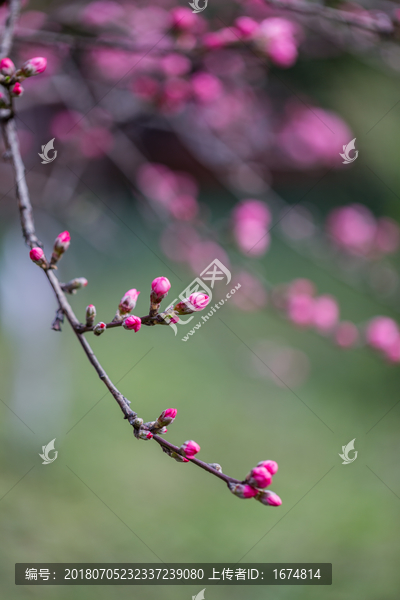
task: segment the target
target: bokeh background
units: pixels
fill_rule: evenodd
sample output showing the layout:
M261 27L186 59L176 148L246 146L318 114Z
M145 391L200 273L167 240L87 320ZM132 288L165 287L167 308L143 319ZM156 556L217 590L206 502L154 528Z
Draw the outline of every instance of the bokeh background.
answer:
M168 30L162 56L175 55L162 77L149 62L141 76L154 79L163 90L156 98L148 81L135 83L135 69L126 77L127 55L106 54L107 43L153 43L153 27L177 8L172 2L154 5L38 3L26 5L12 54L15 63L38 53L50 58L47 73L27 81L19 105L18 127L39 237L49 253L56 234L68 228L73 242L58 268L61 281L86 276L89 285L70 299L75 312L83 321L86 304L95 303L99 320L110 321L125 290L136 287L141 293L135 314L146 315L151 281L162 274L170 279L172 300L217 256L228 265L242 289L185 343L182 338L191 326L181 327L177 336L167 327L142 328L137 334L119 329L88 339L109 375L142 418L153 420L165 407L176 407L179 413L166 438L176 444L192 438L201 445L201 459L221 464L225 473L240 479L261 459L274 459L280 467L271 487L284 501L277 509L235 498L220 481L192 465L172 462L154 442L138 442L86 359L67 323L60 334L49 329L57 306L45 277L30 261L21 236L10 163L0 164L0 394L1 472L0 495L0 587L6 600L121 598L187 599L201 587L31 587L14 585L15 562L332 562L334 583L328 587L207 587L206 599L275 599L396 600L399 587L399 356L375 351L365 341L369 322L379 314L398 322L399 282L395 223L400 221L398 49L395 35L389 40L353 29L259 8L259 3L212 4L199 16L206 24ZM203 55L198 49L207 29L217 31L244 14L258 22L278 16L301 28L292 64L282 64L282 54L226 44ZM300 278L314 282L318 294L329 294L340 307L340 320L356 324L360 336L349 349L340 348L333 332L297 326L282 303L287 283ZM349 226L356 233L385 217L394 227L383 233L391 252L341 247L326 224L334 209L357 203L371 211ZM265 245L252 252L260 238L258 225L241 235L238 205L247 198L259 200L269 216ZM205 104L186 93L176 101L177 76L207 96ZM58 460L44 468L37 453L55 437ZM37 153L52 137L58 154L53 163L42 165ZM352 164L342 166L342 145L355 138L359 156ZM350 465L342 465L338 453L354 437L358 458ZM346 7L361 16L374 9L392 17L394 4ZM205 71L214 77L196 86L191 74ZM180 72L175 54L191 62ZM297 112L301 104L311 122ZM215 96L215 80L224 88ZM237 112L227 114L235 99ZM224 283L215 294L225 295ZM98 40L103 54L96 58Z

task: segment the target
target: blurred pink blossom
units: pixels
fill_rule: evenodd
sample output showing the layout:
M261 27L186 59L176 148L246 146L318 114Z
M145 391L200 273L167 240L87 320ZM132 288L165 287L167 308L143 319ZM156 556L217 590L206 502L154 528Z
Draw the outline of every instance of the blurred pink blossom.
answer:
M387 217L378 218L375 240L374 241L376 249L383 254L390 254L395 252L399 249L400 241L400 229L398 223Z
M81 19L85 24L95 26L103 26L122 18L124 14L124 9L120 4L107 0L100 0L98 1L92 2L85 6L81 14Z
M326 295L322 295L314 299L313 308L313 324L319 332L324 333L332 330L338 321L339 317L339 308L336 300L332 296Z
M335 332L335 340L338 346L345 348L349 348L354 346L357 342L359 338L359 334L357 326L353 322L343 321L338 326Z
M315 301L314 298L307 294L297 293L299 294L291 294L288 299L287 308L287 314L289 319L295 324L302 327L310 326L313 322Z
M208 73L204 72L201 72L194 74L191 80L193 94L196 99L201 102L211 102L217 99L221 95L222 91L222 87L221 83L217 77Z
M337 208L335 208L329 215L326 226L328 233L333 239L338 246L353 254L360 255L366 255L372 250L376 233L376 222L371 212L364 206L360 204L355 204Z
M386 351L395 343L399 335L399 330L396 322L392 318L381 316L377 316L369 322L366 331L366 338L369 345L376 349Z
M233 231L235 239L241 251L252 256L260 256L264 254L268 248L270 243L270 236L268 232L267 227L271 219L271 214L266 204L257 200L245 200L237 205L233 212Z
M277 142L279 147L296 168L311 168L318 166L336 164L341 165L337 158L339 153L342 149L343 145L348 143L352 138L352 134L345 122L334 113L314 106L305 106L289 103L286 109L286 117L277 135Z

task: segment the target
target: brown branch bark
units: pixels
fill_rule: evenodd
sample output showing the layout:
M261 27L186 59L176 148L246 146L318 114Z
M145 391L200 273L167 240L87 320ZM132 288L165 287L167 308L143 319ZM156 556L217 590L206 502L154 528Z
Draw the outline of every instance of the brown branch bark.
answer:
M6 116L1 118L2 131L7 151L14 169L16 190L22 230L26 244L31 248L43 245L36 235L32 207L25 175L25 170L20 151L13 113L12 109ZM64 293L54 270L44 270L44 271L57 299L61 311L65 315L86 355L89 361L118 404L125 417L132 426L138 414L129 407L130 403L112 382L96 357L90 345L82 332L82 327ZM5 34L1 46L2 57L9 53L13 35L14 26L20 10L20 0L10 0L10 16L7 22ZM226 482L242 483L238 480L230 477L220 472L201 460L192 457L189 461ZM157 434L152 437L160 446L168 451L181 454L180 448L164 439ZM112 326L119 326L118 322Z

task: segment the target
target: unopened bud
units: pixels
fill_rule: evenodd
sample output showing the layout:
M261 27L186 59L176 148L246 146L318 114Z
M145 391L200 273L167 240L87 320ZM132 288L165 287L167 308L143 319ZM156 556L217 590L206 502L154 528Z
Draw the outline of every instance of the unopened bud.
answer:
M0 60L0 75L2 75L5 79L6 82L8 80L14 75L15 71L15 66L11 59L7 57L4 58Z
M159 427L164 427L162 426L168 425L172 423L176 417L177 413L177 409L173 408L169 408L165 410L164 410L158 418L156 422L158 423Z
M83 287L87 287L88 282L86 278L80 277L81 278L76 278L72 280L65 284L62 284L61 287L64 292L72 294L75 294L77 290Z
M137 417L134 421L133 423L134 427L139 428L143 425L144 420L141 418Z
M24 91L24 89L19 82L16 82L11 91L12 96L18 97L22 95Z
M162 435L167 433L167 427L163 426L165 427L161 427L163 428L157 430L157 434L161 434Z
M141 430L141 432L140 430L137 436L139 438L137 439L148 440L153 438L153 434L149 431L145 430Z
M172 451L170 454L170 456L176 460L178 462L189 462L189 460L181 455L177 453Z
M267 487L271 484L272 480L272 475L265 468L260 466L261 467L256 467L252 469L250 473L247 475L246 480L251 486L259 488L263 488Z
M30 250L29 256L32 261L39 266L45 269L48 265L44 255L44 251L39 247L35 247Z
M104 322L100 322L94 326L93 331L96 336L98 336L102 334L106 329L106 325Z
M46 69L47 63L47 59L43 57L35 57L25 62L20 71L23 77L28 77L36 75L42 73Z
M238 497L244 499L252 498L256 496L258 492L253 488L249 485L245 484L229 482L228 486L231 492Z
M257 467L264 467L271 475L275 475L277 473L278 469L278 465L275 461L271 460L266 460L268 461L262 461L257 464Z
M210 297L206 294L199 292L197 292L190 295L189 298L175 305L174 310L178 315L184 315L189 314L203 310L207 306L210 301Z
M54 243L53 251L50 264L52 265L56 264L63 254L69 247L70 243L70 235L68 231L64 231L57 236Z
M169 280L165 277L158 277L153 280L151 286L152 290L151 297L151 301L155 303L160 303L167 294L171 287Z
M211 467L217 471L222 473L222 468L220 464L216 463L208 463L210 467Z
M118 308L121 316L129 314L135 307L140 292L135 289L130 289L125 293L120 302Z
M189 459L193 458L200 450L200 446L194 441L192 440L188 440L182 444L180 448L184 455Z
M140 318L133 315L128 317L123 321L123 327L128 330L132 330L136 332L140 331L141 325L141 320Z
M90 304L86 308L86 325L87 327L91 327L93 326L96 315L96 310L95 306Z
M264 490L258 494L257 498L262 504L267 505L274 506L278 506L282 504L282 500L281 499L278 495L273 492L268 490Z

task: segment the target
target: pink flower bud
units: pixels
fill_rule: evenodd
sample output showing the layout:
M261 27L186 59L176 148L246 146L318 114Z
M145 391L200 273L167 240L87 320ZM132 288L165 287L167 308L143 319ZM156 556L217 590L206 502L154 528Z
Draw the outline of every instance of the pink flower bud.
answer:
M54 265L61 257L64 252L69 248L70 242L70 235L68 231L64 231L57 236L54 243L53 251L51 259L51 264Z
M282 500L281 499L278 495L271 491L263 490L265 491L260 492L258 497L257 498L262 504L267 505L274 506L278 506L282 504Z
M0 75L2 75L6 77L11 77L14 75L15 71L15 66L13 62L8 57L4 58L0 61Z
M151 285L154 296L161 301L167 294L170 289L171 285L169 281L166 277L158 277L153 280Z
M43 57L35 57L25 62L21 69L21 71L24 77L28 77L36 75L42 73L46 69L47 63L47 59Z
M140 330L141 326L141 320L140 318L133 315L128 317L123 321L123 327L128 330L133 330L137 332Z
M185 456L189 459L193 458L200 450L200 446L194 441L193 440L189 440L183 443L180 448L184 453Z
M127 291L122 298L119 305L119 311L121 315L129 314L135 307L137 302L138 297L140 292L133 288Z
M88 305L86 308L86 326L89 327L93 326L94 320L96 316L96 309L94 305Z
M272 481L272 476L270 472L265 468L261 466L256 466L258 467L253 468L246 478L246 480L251 486L260 488L264 488L270 485Z
M24 91L24 90L20 83L18 82L16 82L11 91L11 94L16 97L18 97L22 95Z
M262 467L266 469L271 475L275 475L277 473L278 469L278 465L275 461L271 460L266 460L268 461L262 461L257 464L257 467Z
M252 498L257 495L258 491L249 485L245 484L229 482L228 486L231 492L238 497L244 499Z
M47 262L44 256L44 252L41 248L37 247L31 249L29 254L30 258L33 262L39 266L43 267L47 265Z
M164 410L158 418L157 420L157 424L161 427L165 425L168 425L172 423L176 417L177 413L177 409L173 408L169 408L169 409Z
M144 440L149 440L153 438L153 434L149 431L145 430L141 430L138 434L137 438Z
M100 323L96 324L93 330L94 334L97 336L101 335L106 329L106 324L103 322L98 322Z
M206 293L196 292L191 294L189 298L175 305L174 310L178 315L183 315L190 314L194 312L203 310L207 306L210 301L210 298Z

